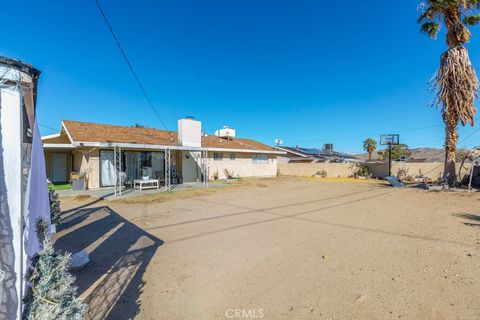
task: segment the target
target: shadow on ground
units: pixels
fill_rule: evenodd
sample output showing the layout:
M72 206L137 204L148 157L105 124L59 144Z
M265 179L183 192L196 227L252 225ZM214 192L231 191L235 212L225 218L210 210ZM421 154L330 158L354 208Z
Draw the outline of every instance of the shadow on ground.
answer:
M478 222L480 222L480 216L478 215L471 214L467 213L455 213L452 215L466 220L468 220ZM480 223L463 222L464 225L472 227L480 227Z
M143 275L158 247L162 245L163 241L153 236L124 219L108 206L102 206L91 208L81 207L74 211L69 210L70 215L62 219L61 231L55 235L55 247L60 250L74 253L83 250L89 251L91 261L84 269L74 272L79 295L87 305L85 319L131 319L139 312L140 306L139 297L144 286Z

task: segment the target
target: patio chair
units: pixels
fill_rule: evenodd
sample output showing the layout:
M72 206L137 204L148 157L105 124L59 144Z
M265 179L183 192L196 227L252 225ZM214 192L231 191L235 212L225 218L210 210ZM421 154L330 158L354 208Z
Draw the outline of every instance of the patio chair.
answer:
M127 174L124 172L119 172L118 178L119 180L119 184L122 186L127 186L131 187L132 183L127 179Z

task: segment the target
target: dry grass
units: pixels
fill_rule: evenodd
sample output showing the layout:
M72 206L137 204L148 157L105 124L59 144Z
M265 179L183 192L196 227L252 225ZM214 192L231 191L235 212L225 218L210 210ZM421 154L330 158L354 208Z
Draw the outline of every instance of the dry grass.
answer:
M262 178L244 178L230 181L226 184L221 186L211 186L207 188L195 188L179 190L174 190L170 192L159 192L119 198L120 199L105 199L102 201L108 201L129 204L162 202L179 199L186 199L205 196L216 193L226 192L230 192L240 188L268 188L283 184L302 183L306 182L321 183L352 183L385 184L385 181L373 179L336 178L295 177L293 176L278 176L280 177ZM89 195L63 196L61 199L73 202L84 202L94 200L99 198Z
M85 194L82 194L78 195L66 195L62 196L62 199L67 199L74 202L82 202L84 201L98 199L98 198L91 195Z
M387 183L383 180L373 179L358 179L351 177L343 177L339 178L329 177L324 178L312 177L305 177L300 179L311 181L315 181L323 183L358 183L379 184L385 184Z
M307 181L311 182L328 183L361 183L385 185L387 183L383 180L371 179L337 178L322 178L306 177L278 176L280 177L262 178L244 178L237 180L233 180L225 185L205 188L187 189L176 191L155 193L128 197L112 201L131 204L138 203L161 202L177 199L186 199L205 196L215 193L218 193L232 191L239 188L269 188L275 185L293 183L299 183Z
M266 188L276 183L283 181L285 179L271 178L241 178L243 179L233 180L222 186L211 186L207 188L196 188L167 192L161 192L129 197L124 198L112 201L124 203L137 203L160 202L176 199L185 199L204 196L214 193L224 192L243 187L253 187Z

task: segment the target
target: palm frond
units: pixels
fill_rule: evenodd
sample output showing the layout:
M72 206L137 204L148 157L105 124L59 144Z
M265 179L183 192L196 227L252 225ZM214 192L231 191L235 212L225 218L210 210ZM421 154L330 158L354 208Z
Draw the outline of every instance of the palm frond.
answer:
M421 28L421 32L426 34L430 37L434 39L436 39L438 33L440 29L440 24L436 22L426 22L422 24Z
M474 26L480 23L480 14L476 14L478 15L473 15L465 16L463 20L464 24L471 26Z
M431 103L435 106L440 107L443 115L444 121L455 119L459 120L464 126L467 122L474 126L474 117L477 112L474 102L475 98L478 98L479 82L474 69L471 64L466 46L459 45L448 50L442 54L441 59L440 66L433 80L433 88L436 93L436 99Z

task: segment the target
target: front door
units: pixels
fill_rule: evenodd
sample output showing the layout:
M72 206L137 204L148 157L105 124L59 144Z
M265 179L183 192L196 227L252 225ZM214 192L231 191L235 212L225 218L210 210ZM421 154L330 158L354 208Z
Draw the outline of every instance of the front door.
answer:
M52 182L66 182L67 180L66 163L67 165L67 154L65 153L53 153L52 156Z

